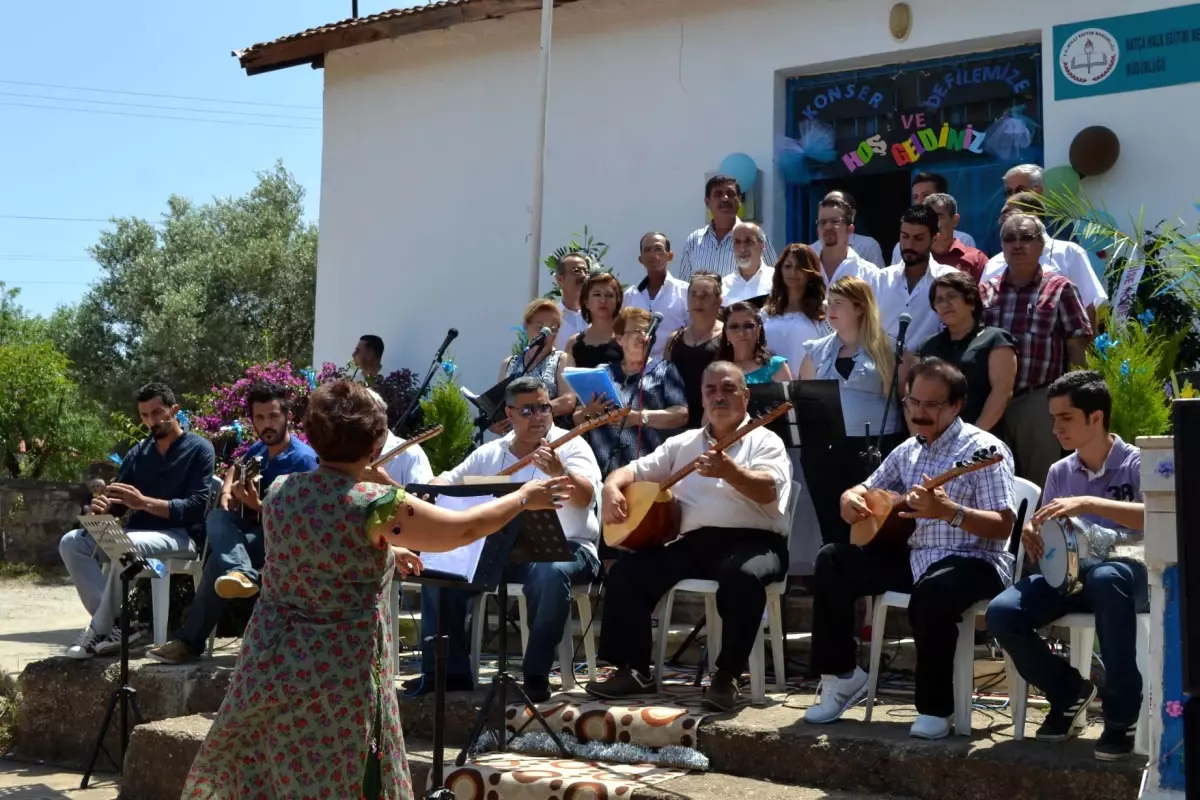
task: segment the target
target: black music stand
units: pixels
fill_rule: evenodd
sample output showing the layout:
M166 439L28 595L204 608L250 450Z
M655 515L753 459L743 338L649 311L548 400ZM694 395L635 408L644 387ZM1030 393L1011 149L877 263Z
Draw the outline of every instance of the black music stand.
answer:
M505 378L480 395L467 398L470 403L475 406L479 413L475 420L476 432L474 447L481 446L485 432L503 416L505 392L509 384L523 373L513 376Z

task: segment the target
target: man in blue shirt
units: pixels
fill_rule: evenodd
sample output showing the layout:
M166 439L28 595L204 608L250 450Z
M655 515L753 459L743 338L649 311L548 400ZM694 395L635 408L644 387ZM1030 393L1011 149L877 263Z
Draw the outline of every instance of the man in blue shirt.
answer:
M259 570L265 558L262 524L258 518L265 495L276 478L289 473L309 471L317 467L317 456L311 447L289 432L291 416L287 389L278 385L256 384L247 392L247 406L258 440L243 457L244 464L255 458L261 458L261 481L244 489L233 481L233 469L228 470L222 486L218 506L209 513L205 525L210 552L185 623L174 641L148 651L147 656L162 663L181 663L197 659L203 653L206 641L218 622L229 599L253 597L258 593L260 584Z
M183 431L177 416L179 408L171 389L162 383L153 383L142 387L136 398L140 418L150 435L133 447L125 457L115 481L93 499L89 507L92 514L110 514L119 518L129 513L123 527L142 557L162 558L195 556L208 502L215 458L212 445L205 438ZM62 537L59 552L85 607L94 617L65 655L74 659L84 659L118 651L121 643L120 627L115 623L116 586L121 569L111 569L106 579L100 564L108 558L86 531L76 528ZM140 631L131 631L130 642L140 638Z

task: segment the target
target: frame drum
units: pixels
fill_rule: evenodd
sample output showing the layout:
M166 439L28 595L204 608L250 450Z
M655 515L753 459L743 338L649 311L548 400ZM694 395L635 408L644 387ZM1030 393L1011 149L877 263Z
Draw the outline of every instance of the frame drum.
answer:
M1073 595L1082 589L1080 562L1080 542L1074 522L1069 518L1056 518L1047 520L1043 523L1040 532L1044 545L1044 550L1039 562L1040 571L1046 581L1064 595Z

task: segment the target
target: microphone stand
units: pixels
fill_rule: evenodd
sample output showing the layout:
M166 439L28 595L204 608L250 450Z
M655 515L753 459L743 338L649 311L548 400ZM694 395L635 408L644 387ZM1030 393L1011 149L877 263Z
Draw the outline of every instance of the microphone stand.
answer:
M640 397L642 385L650 357L657 335L657 323L648 335L645 354L642 367L638 374L638 378L635 389ZM602 475L606 476L612 467L612 463L618 449L621 445L621 439L631 416L632 413L624 417L618 430L616 445L610 452L607 460ZM633 401L631 397L630 406L632 410Z
M454 337L450 337L437 351L423 381L404 415L393 428L393 432L400 436L399 431L404 430L420 405L421 400L430 385L436 370L440 368L445 351Z
M884 409L879 432L874 445L868 444L867 449L862 455L867 465L873 470L882 463L882 442L890 409L896 400L897 388L900 367L907 330L907 324L899 333L896 344L891 382ZM870 432L868 423L866 437L870 440Z
M491 418L482 413L475 419L475 425L477 429L474 444L476 448L482 445L485 434L497 420ZM525 356L535 347L541 347L545 345L544 337L541 342L532 342L523 349L520 354L514 356L519 366L519 371L512 376L513 379L523 377L528 371L525 364ZM540 359L534 365L541 363L549 354L549 352Z

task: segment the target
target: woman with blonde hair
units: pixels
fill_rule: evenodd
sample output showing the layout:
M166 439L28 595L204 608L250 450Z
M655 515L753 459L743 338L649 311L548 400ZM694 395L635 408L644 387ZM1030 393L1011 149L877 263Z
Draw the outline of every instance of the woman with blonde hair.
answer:
M550 333L539 346L531 349L522 356L518 354L510 355L503 360L498 380L523 376L535 377L543 383L551 399L552 413L556 418L568 415L575 409L576 397L565 380L564 372L567 362L564 352L555 348L556 338L562 324L562 312L557 303L544 298L532 301L526 307L522 316L527 340L532 342L539 336L542 329L548 329ZM491 427L492 432L505 435L511 427L507 419L502 419Z
M807 352L800 367L801 379L838 380L846 438L845 443L824 453L807 452L803 453L804 471L813 498L825 543L849 541L849 528L840 515L839 500L843 491L866 478L870 470L860 455L882 435L881 450L884 457L903 439L903 416L898 406L888 410L886 429L880 431L895 365L893 340L884 332L872 287L860 278L848 276L838 280L829 288L827 300L827 320L834 333L804 344Z

